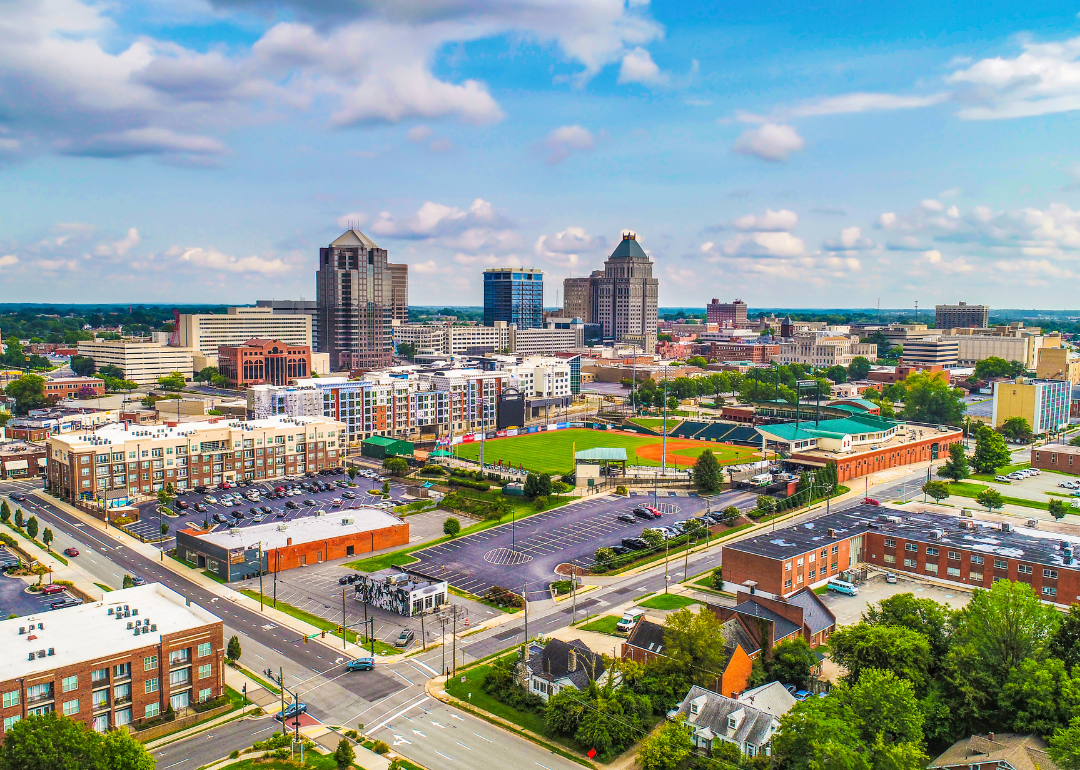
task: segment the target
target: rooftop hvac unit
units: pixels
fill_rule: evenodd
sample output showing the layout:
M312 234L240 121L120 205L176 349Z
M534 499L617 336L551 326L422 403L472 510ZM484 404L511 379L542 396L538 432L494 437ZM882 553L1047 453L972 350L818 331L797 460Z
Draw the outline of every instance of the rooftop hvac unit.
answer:
M35 660L36 656L34 652L29 652L28 655L28 660L31 661Z
M282 532L287 531L288 528L286 524L278 524L276 528L276 530Z
M48 650L47 655L50 656L54 656L55 654L55 648L51 647Z
M887 515L883 516L884 520L896 524L900 524L902 521L901 517L897 516Z
M134 626L134 624L133 623L129 621L127 624L128 631L129 630L131 630Z
M156 624L152 624L150 627L151 632L155 632L157 631L157 627Z
M973 513L970 509L966 508L962 508L961 513L961 517L973 518Z
M944 535L944 530L938 529L934 529L929 531L929 538L936 540L941 539Z
M1030 528L1038 528L1038 519L1027 519L1026 526Z
M345 525L350 525L355 523L355 522L354 518L348 517L342 519L342 524Z

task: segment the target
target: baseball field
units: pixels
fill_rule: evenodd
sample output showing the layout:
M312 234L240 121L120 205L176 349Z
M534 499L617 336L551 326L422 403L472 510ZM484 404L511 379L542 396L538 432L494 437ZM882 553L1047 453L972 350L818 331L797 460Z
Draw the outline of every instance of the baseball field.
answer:
M615 431L598 431L581 428L529 434L518 436L484 441L484 463L496 463L500 461L540 473L570 473L573 469L573 452L602 447L626 448L629 465L659 466L661 462L662 438ZM759 453L753 449L726 444L670 438L667 441L667 465L690 466L705 449L711 450L722 466L757 459ZM456 445L455 452L460 457L476 460L480 457L480 443Z

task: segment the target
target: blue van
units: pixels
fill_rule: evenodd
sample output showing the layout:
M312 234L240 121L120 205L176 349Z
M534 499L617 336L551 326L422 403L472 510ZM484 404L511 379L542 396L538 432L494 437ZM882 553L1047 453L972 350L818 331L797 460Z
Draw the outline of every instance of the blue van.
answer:
M858 595L858 588L854 584L834 578L829 578L827 585L827 590L851 596Z

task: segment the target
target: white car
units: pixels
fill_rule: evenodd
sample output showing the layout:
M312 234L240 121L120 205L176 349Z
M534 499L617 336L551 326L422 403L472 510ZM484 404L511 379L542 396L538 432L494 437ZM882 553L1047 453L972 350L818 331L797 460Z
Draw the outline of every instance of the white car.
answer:
M1010 477L1002 475L995 475L995 481L1008 483L1012 480Z
M218 504L218 499L213 496L206 496L203 501L208 504ZM1064 484L1060 485L1064 487Z

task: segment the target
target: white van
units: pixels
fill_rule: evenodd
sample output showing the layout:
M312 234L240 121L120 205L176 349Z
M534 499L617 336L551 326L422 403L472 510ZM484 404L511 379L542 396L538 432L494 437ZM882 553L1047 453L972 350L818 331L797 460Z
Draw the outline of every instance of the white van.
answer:
M644 615L644 611L640 609L632 609L625 612L621 619L616 623L616 630L625 633L629 633Z
M766 473L753 476L750 480L750 484L756 486L763 486L772 483L773 478L771 474Z

